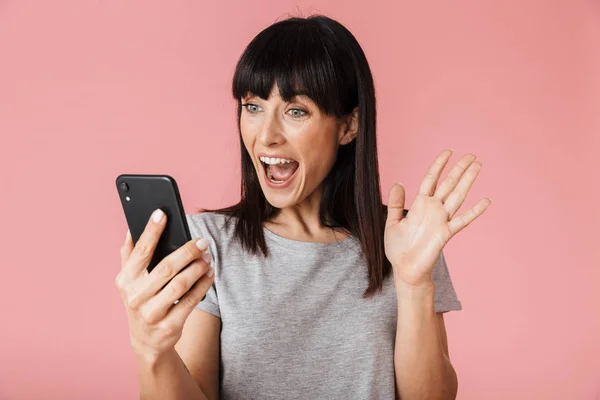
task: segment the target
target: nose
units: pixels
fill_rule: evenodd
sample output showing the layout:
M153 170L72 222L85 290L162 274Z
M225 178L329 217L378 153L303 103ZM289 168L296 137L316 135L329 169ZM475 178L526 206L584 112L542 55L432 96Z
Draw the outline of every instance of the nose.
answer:
M283 127L282 122L276 113L275 115L266 115L263 124L262 128L260 132L258 140L260 141L260 144L266 147L269 146L282 144L285 140L283 132Z

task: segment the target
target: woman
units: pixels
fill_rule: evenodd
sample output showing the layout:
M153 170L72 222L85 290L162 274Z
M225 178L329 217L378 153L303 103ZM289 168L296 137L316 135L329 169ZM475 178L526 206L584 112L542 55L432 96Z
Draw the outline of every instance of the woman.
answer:
M151 274L144 272L167 218L158 210L134 248L129 234L121 250L122 270L116 280L129 314L131 344L137 359L142 398L147 399L394 399L454 399L458 380L449 359L443 312L461 309L441 251L448 240L482 213L491 202L484 198L463 215L455 216L482 165L471 155L463 156L438 188L439 178L452 152L442 151L428 172L409 213L404 208L404 188L397 183L391 189L387 208L381 201L377 160L375 98L372 77L365 55L352 34L340 24L323 16L282 20L258 34L240 57L233 80L233 94L238 103L242 172L242 200L232 207L187 216L194 239L164 259ZM189 268L175 276L184 266L193 261Z

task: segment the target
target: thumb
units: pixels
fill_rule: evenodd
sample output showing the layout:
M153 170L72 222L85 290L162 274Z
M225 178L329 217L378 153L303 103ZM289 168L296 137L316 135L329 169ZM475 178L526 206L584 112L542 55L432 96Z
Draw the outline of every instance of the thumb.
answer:
M405 200L405 192L403 187L401 183L397 183L392 186L389 194L388 201L388 212L386 224L386 228L391 225L398 223L403 217L404 206Z

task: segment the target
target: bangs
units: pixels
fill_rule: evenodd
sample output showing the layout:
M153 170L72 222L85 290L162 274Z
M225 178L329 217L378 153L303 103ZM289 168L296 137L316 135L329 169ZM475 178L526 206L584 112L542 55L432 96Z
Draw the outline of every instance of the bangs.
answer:
M324 113L340 117L350 112L358 101L356 79L349 71L352 66L351 60L338 45L334 46L333 40L327 40L332 31L325 31L317 19L302 19L292 18L272 25L258 34L250 43L240 58L234 75L232 89L234 98L238 100L251 94L267 100L276 82L281 98L285 101L291 101L295 95L305 95L315 102Z

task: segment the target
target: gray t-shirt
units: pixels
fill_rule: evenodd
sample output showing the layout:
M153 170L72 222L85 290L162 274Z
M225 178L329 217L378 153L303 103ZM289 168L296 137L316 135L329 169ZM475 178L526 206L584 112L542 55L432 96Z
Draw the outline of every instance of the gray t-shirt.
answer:
M265 237L270 254L267 259L260 253L253 255L242 249L240 242L234 237L234 219L225 227L226 216L207 212L187 216L192 238L208 237L216 277L205 298L197 307L221 318L222 328L220 338L220 394L222 399L395 399L395 382L393 358L397 317L397 298L392 276L384 281L383 292L364 300L361 295L368 285L367 267L357 238L350 237L334 243L312 243L289 240L264 229ZM434 302L436 313L463 309L455 293L442 253L432 274L436 287Z

